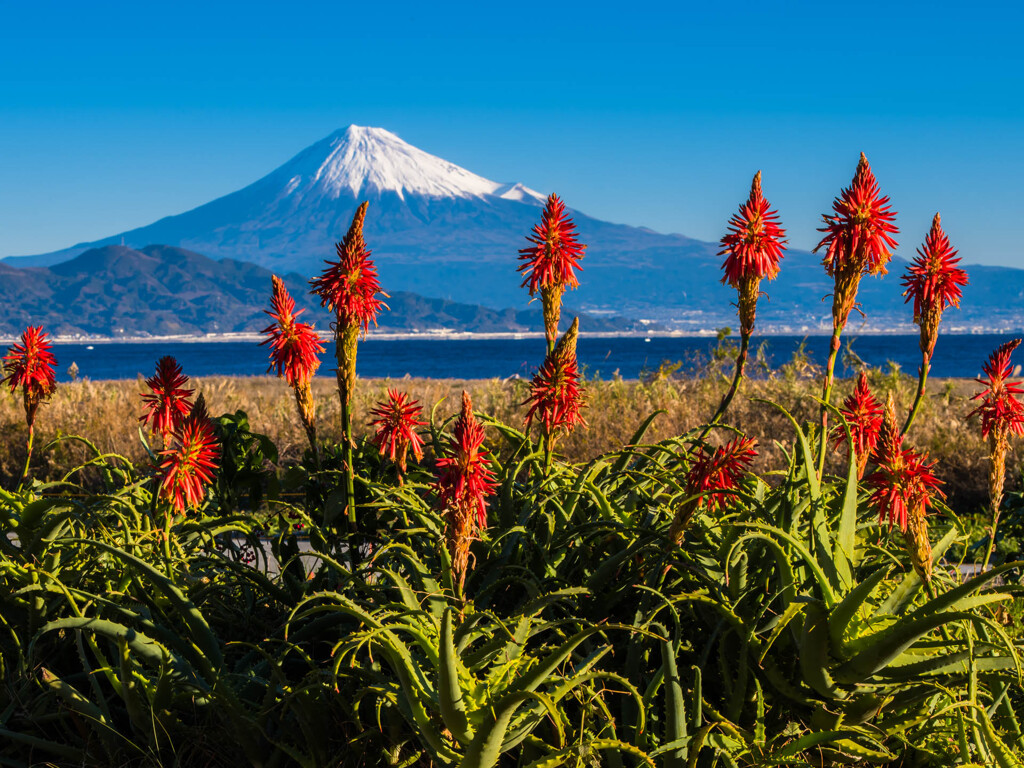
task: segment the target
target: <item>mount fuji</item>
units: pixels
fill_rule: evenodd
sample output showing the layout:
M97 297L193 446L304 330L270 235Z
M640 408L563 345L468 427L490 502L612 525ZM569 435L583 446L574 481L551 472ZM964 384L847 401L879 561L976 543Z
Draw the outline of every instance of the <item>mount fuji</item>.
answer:
M314 275L334 252L333 245L347 230L354 210L363 199L370 202L365 230L384 288L493 308L524 307L529 299L516 272L518 250L538 218L546 196L520 183L497 183L412 146L388 130L351 125L319 141L251 185L182 214L163 218L153 224L48 254L7 258L2 264L13 267L55 265L91 249L122 244L135 250L159 243L196 252L212 258L251 262L280 274ZM734 292L722 285L717 245L679 235L602 221L572 210L582 241L588 244L580 275L581 288L566 299L583 311L651 319L681 329L708 329L735 322ZM760 328L786 332L816 331L830 324L830 284L816 255L788 250L779 279L766 286L772 300L758 307ZM981 283L986 302L971 302L969 287L961 315L951 314L950 323L1000 328L1022 322L1018 308L1024 295L1024 270L971 266L971 284ZM896 258L888 280L864 280L859 297L872 327L881 328L910 323L897 277L904 265Z

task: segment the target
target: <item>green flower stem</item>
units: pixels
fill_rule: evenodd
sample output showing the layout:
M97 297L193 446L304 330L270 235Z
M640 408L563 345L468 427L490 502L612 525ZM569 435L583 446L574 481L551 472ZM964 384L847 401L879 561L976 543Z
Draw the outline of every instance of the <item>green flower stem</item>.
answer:
M993 513L991 532L984 559L982 565L982 573L988 569L991 558L994 552L998 524L1001 510L998 507Z
M27 454L25 465L19 485L24 485L28 478L30 469L30 465L33 451L34 435L34 425L29 422L28 427Z
M835 364L841 345L840 339L842 327L836 325L831 338L829 354L826 367L826 372L823 389L820 426L818 472L820 477L823 473L827 446L826 436L828 425L828 410L834 385L834 374Z
M716 412L709 423L709 427L717 424L724 415L738 390L741 385L748 353L750 333L741 333L741 340L740 349L737 357L734 376L729 389L726 394L722 399Z
M919 380L918 387L913 405L906 422L902 430L902 434L907 434L915 419L925 395L927 381L930 369L930 357L927 353L923 353L922 358L922 364L919 370Z

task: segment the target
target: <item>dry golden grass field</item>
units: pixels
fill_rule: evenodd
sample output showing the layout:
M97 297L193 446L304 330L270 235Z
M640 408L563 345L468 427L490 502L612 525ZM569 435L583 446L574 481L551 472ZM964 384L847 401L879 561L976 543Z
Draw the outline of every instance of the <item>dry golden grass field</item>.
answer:
M584 461L628 442L640 423L654 410L663 410L645 440L655 441L685 432L709 419L727 385L723 376L711 373L698 378L655 377L648 381L588 381L587 429L576 431L558 449L573 461ZM40 449L58 436L82 435L101 449L141 462L145 455L138 436L143 381L133 381L80 381L61 385L49 403L40 408L33 475L41 479L55 479L87 455L83 445L68 441L44 451ZM978 512L987 499L985 447L979 437L977 421L967 419L977 385L969 380L934 380L908 441L938 461L937 475L945 481L950 506L962 514ZM790 369L769 379L746 382L724 422L759 439L758 471L781 468L780 448L792 449L794 432L786 419L775 409L752 398L768 399L787 407L801 423L814 419L819 383L813 372ZM208 377L191 382L206 396L212 414L246 410L253 430L269 435L279 447L283 465L300 457L306 441L296 414L292 393L283 380L270 377ZM470 390L477 410L521 428L528 382L520 380L363 380L359 382L356 401L357 434L366 433L367 412L389 386L405 390L429 410L444 397L435 414L439 420L455 413L462 388ZM21 401L5 389L0 394L0 483L14 482L24 462L25 427ZM320 376L314 383L321 440L336 440L340 430L340 413L334 379ZM871 386L880 400L891 390L903 410L909 407L917 380L905 376L874 373ZM1018 484L1017 454L1011 456L1007 474L1011 488ZM853 381L840 381L837 403L849 393ZM833 468L840 470L843 452L833 453Z

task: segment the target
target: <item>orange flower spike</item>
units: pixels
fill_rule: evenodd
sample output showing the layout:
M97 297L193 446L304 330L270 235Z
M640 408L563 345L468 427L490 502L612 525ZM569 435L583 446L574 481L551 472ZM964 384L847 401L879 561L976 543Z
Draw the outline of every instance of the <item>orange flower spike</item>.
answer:
M204 397L200 396L174 436L175 445L160 452L163 461L159 464L160 484L159 495L169 502L174 511L181 514L191 507L199 506L205 497L206 487L212 483L221 453L212 422L206 410Z
M720 511L724 509L735 500L734 491L738 490L743 479L749 471L756 454L756 440L752 438L739 437L711 451L705 445L701 446L686 477L686 491L688 496L703 495L708 507Z
M376 296L386 296L380 284L377 271L363 235L363 228L368 202L364 202L358 208L349 230L341 242L336 244L337 261L327 263L327 267L321 275L312 281L313 293L320 297L322 305L336 313L339 325L343 327L358 326L365 333L372 322L375 326L380 309L387 306Z
M579 322L577 317L532 380L530 396L524 403L530 405L525 420L528 429L535 418L539 418L543 426L544 434L550 436L561 430L568 433L577 427L587 425L580 411L584 405L584 395L581 387L576 350Z
M281 279L274 275L272 279L273 291L271 299L271 310L264 311L275 321L260 332L268 336L260 345L270 345L270 365L267 371L276 371L277 377L285 376L290 386L294 387L310 380L315 374L320 365L319 356L325 349L313 325L296 320L305 310L295 311L295 303Z
M185 388L189 380L183 373L180 365L173 356L164 356L158 361L155 375L144 382L151 391L141 395L147 411L138 419L155 431L163 435L166 443L170 436L182 423L193 407L189 399L194 390Z
M1003 431L1007 434L1024 435L1024 405L1016 398L1024 393L1020 382L1008 380L1012 371L1010 355L1021 343L1021 339L1016 339L1003 344L994 351L983 367L985 378L977 378L977 382L986 388L971 399L983 401L969 416L979 415L981 419L981 428L982 438L988 438L993 431Z
M896 213L892 210L889 198L881 195L878 183L865 156L862 152L852 183L833 202L833 213L822 215L824 226L818 230L826 234L814 250L826 249L824 264L830 277L849 268L868 274L885 274L887 265L897 244L892 236L900 231L894 224Z
M369 424L376 430L371 442L377 445L381 455L387 455L390 460L396 463L403 474L406 470L406 457L410 448L418 461L423 458L423 441L416 427L426 426L427 422L420 420L423 410L416 401L410 402L409 394L388 389L387 400L379 402L375 408L371 410L371 415L377 417Z
M940 215L936 213L929 233L923 245L903 276L905 302L913 301L914 321L921 327L921 351L930 356L934 350L938 334L938 327L943 311L950 306L959 307L962 296L961 286L968 285L968 274L956 265L961 262L942 228Z
M566 213L565 204L557 195L551 194L547 199L540 223L535 225L527 239L532 245L519 251L519 259L524 262L518 269L524 276L522 286L528 288L531 295L535 295L544 287L576 288L579 284L574 271L579 268L579 259L583 258L586 245L579 243L575 224Z
M876 445L883 421L883 406L872 394L869 387L866 373L861 371L853 393L845 400L840 410L846 421L849 428L858 465L858 477L862 477L865 470L867 461ZM847 444L845 432L836 435L835 444L836 449Z
M762 192L760 170L754 175L748 200L740 206L738 213L733 215L728 224L728 233L719 241L722 249L718 254L727 256L722 266L724 274L722 282L739 289L744 279L774 279L779 271L779 263L783 256L785 231L780 225L777 211L771 209Z
M553 349L557 340L563 292L568 288L576 288L579 284L574 271L579 268L579 260L583 257L586 246L579 243L576 227L566 212L564 202L552 193L548 198L539 224L535 225L531 234L526 237L531 245L519 251L519 260L523 262L517 269L524 274L522 286L528 288L531 296L541 293L546 340L549 354Z
M446 456L439 457L435 463L440 473L434 487L442 505L449 508L454 507L471 512L480 528L486 528L486 498L494 493L496 487L490 458L483 446L485 437L483 428L473 413L469 393L463 392L462 412L456 420Z
M877 468L865 481L868 486L874 489L869 498L869 504L878 511L880 523L888 522L889 526L898 525L905 533L908 529L908 520L916 515L923 516L936 497L942 498L944 494L939 490L940 482L933 473L934 462L929 462L926 457L903 447L903 437L896 423L894 406L890 397L885 413L874 456Z

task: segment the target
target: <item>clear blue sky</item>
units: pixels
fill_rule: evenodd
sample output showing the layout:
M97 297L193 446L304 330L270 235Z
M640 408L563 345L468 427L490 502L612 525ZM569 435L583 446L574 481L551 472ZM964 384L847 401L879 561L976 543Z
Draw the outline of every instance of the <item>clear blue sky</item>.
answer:
M465 3L133 3L0 0L0 255L39 253L115 233L193 207L252 182L309 144L348 123L387 127L412 143L497 181L518 181L563 195L571 206L601 218L716 240L760 167L768 197L780 211L794 246L812 247L818 218L849 178L863 149L899 213L901 254L911 256L937 210L965 261L1024 266L1020 230L1024 168L1024 13L1017 4L732 2L727 4Z

